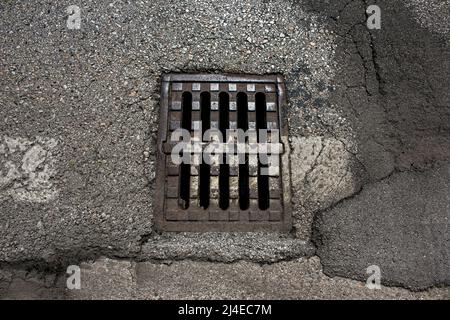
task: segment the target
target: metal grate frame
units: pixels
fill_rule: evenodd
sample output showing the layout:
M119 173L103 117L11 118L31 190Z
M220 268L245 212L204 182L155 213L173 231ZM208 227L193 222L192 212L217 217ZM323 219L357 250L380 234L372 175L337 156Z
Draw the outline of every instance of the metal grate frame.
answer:
M285 87L283 78L277 75L261 76L210 74L165 74L162 79L160 111L160 125L158 135L154 219L156 229L160 231L217 232L246 231L270 231L289 232L291 228L291 194L288 134L287 126L283 122L282 112L286 105ZM278 168L269 168L268 185L268 208L263 210L258 205L258 163L249 155L247 184L249 190L248 209L241 209L239 203L239 165L229 164L228 189L228 207L223 210L220 206L219 166L211 165L210 172L208 205L206 209L199 205L200 187L200 167L196 165L189 166L189 203L187 208L180 206L180 167L171 163L170 153L171 147L167 142L172 131L182 126L182 101L184 92L188 92L191 98L191 117L189 129L193 130L201 120L200 97L203 92L208 93L210 109L210 127L217 127L220 118L219 101L220 94L226 93L228 97L228 128L236 128L237 116L236 103L239 92L244 92L247 98L248 115L248 124L250 128L255 126L255 97L264 95L266 122L267 128L278 128L283 149Z

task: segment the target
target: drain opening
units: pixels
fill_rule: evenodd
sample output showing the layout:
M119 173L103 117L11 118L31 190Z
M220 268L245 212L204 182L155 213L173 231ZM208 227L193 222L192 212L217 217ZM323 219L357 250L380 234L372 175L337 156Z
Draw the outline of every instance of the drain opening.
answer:
M239 206L241 210L247 210L249 207L249 173L248 154L244 153L242 161L243 163L239 164L239 171L238 175L239 179ZM248 100L247 95L243 92L239 92L237 95L237 125L238 129L242 129L244 131L248 131ZM247 143L248 139L246 138L245 142Z
M285 92L283 80L277 76L211 75L204 74L170 74L163 77L161 103L160 129L158 139L157 178L155 209L155 226L162 231L255 231L260 230L289 231L291 227L290 206L289 158L287 140L287 128L281 121L281 110L285 105ZM236 152L218 153L212 157L211 162L205 163L204 150L212 143L205 133L210 129L217 129L222 135L227 146L243 142L246 148L243 154ZM188 163L174 163L173 158L178 141L171 140L172 135L179 129L185 129L191 138L190 147L179 151L183 159L190 159ZM267 142L280 144L282 152L274 154L254 152L250 146L256 144L259 148ZM245 133L244 139L233 136L226 142L227 133L237 129ZM277 138L271 137L270 132L279 131ZM263 134L258 130L267 130L268 138ZM199 150L193 145L200 145Z
M222 210L226 210L229 206L230 186L229 180L230 176L230 171L229 164L227 164L227 155L223 153L222 160L220 165L219 184L219 205ZM229 129L229 115L228 111L229 107L229 95L225 92L221 92L219 95L219 126L222 137L225 142L226 136L226 130Z
M268 175L262 174L264 170L268 168L267 163L267 158L264 162L262 158L268 156L264 154L258 154L258 177L257 175L258 182L258 203L259 209L264 210L269 209L269 184ZM267 129L266 108L266 98L264 93L257 93L255 96L256 121L257 139L258 143L265 143L268 141L261 135L260 130Z
M180 198L179 204L182 209L188 209L190 201L190 164L182 163L180 166L179 200ZM192 100L192 94L189 92L184 92L182 96L182 103L181 107L182 111L182 124L181 126L183 129L190 130L191 126Z
M199 204L203 209L207 209L209 206L210 182L210 165L204 162L200 163L200 179L199 186L200 200ZM201 112L202 132L202 138L206 131L210 129L211 114L211 98L209 92L202 92L200 96L200 108Z

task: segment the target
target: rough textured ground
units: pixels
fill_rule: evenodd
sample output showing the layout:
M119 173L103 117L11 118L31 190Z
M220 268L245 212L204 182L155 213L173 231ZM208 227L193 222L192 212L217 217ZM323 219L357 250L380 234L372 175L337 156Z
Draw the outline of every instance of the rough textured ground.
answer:
M361 280L368 265L375 263L380 266L384 283L415 289L449 285L449 225L448 166L450 159L450 129L448 25L449 1L365 1L361 0L247 1L77 1L81 11L81 30L69 30L66 25L68 1L0 1L0 213L0 261L4 270L29 270L34 266L50 275L69 264L105 256L138 262L156 259L272 262L318 254L328 276L338 275ZM154 184L154 152L159 104L159 83L162 72L196 72L281 73L287 81L288 104L284 117L289 125L291 149L294 229L290 235L238 234L197 234L159 235L152 232L152 200ZM308 281L308 274L317 274L319 267L317 263L299 273L302 283L311 285L311 291L293 290L291 297L329 297L319 291L330 284L330 296L345 297L345 289L337 289L333 279ZM38 288L11 275L0 278L3 298ZM377 3L382 9L382 29L369 31L365 25L367 5ZM211 263L211 268L223 269L230 282L246 263L261 274L264 268L250 262L223 265ZM152 290L165 297L180 297L183 291L158 291L155 279L144 293L117 292L117 296L151 296ZM164 271L150 263L146 272L163 279L165 272L183 272L191 267L189 262L179 261L176 268ZM347 295L357 297L359 282L341 280L352 288ZM57 280L45 280L45 284L56 297ZM279 268L295 271L296 265L284 262L270 267ZM442 297L435 288L422 294L428 297ZM192 287L196 283L187 283L184 290L199 298ZM411 298L422 297L400 289L394 289ZM376 297L393 297L386 288ZM202 265L192 264L193 275ZM229 291L229 297L241 294ZM93 289L92 296L101 296Z
M0 297L30 299L197 299L446 299L450 298L450 289L432 289L421 292L412 292L406 289L385 287L375 290L368 289L364 283L339 277L331 278L323 274L319 259L315 257L308 259L300 259L272 264L258 264L244 261L232 263L223 263L203 262L187 260L174 262L168 261L159 263L147 262L134 262L102 258L94 262L81 263L81 290L65 290L65 278L62 277L23 272L17 273L5 269L0 275L6 280L0 288Z
M384 283L401 285L411 288L420 288L443 284L450 286L450 220L450 164L437 169L421 172L403 172L371 185L350 200L346 200L328 211L321 213L316 220L318 253L327 273L344 276L355 275L355 270L360 270L358 277L362 280L366 279L365 268L370 265L378 265L385 276ZM345 227L351 224L358 231Z

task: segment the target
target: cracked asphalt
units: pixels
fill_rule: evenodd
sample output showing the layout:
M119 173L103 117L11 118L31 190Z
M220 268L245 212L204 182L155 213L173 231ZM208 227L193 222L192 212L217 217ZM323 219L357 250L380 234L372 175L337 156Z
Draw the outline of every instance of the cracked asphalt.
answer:
M230 297L307 298L447 298L450 281L449 185L450 177L450 126L448 26L449 1L280 0L166 1L0 1L0 235L0 297L102 298L101 293L110 290L109 298ZM157 234L152 230L156 135L158 128L160 78L167 72L206 72L264 74L282 74L286 80L288 105L282 118L288 123L291 149L294 230L287 235L257 233L205 234ZM233 284L228 291L202 296L198 289L201 277L191 281L180 277L181 273L195 274L205 268L224 275L223 286ZM81 264L89 290L68 293L64 288L64 271L68 264ZM381 268L383 289L376 294L364 287L367 266L377 265ZM366 7L377 3L382 14L382 30L369 30L366 26ZM81 29L67 29L68 5L78 5L81 10ZM279 289L257 294L258 284L282 279ZM112 280L96 280L96 276L111 272ZM124 272L130 266L140 277ZM178 279L166 289L160 286L173 280ZM235 281L259 276L255 281Z

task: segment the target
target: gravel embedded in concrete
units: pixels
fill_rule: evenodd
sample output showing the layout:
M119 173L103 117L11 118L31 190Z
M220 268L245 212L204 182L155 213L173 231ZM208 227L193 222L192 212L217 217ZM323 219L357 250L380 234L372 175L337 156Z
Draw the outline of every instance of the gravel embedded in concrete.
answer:
M75 4L68 0L56 1L0 1L0 211L0 261L13 264L29 261L59 266L105 255L139 260L184 258L223 261L247 260L268 262L314 255L311 243L311 225L314 217L348 197L348 203L360 203L355 195L364 187L375 190L368 198L382 197L375 185L404 171L413 174L445 167L450 158L450 105L448 69L448 1L376 1L382 10L382 29L369 31L365 26L367 1L332 1L230 0L221 2L195 1L80 1L76 4L81 8L81 30L68 30L66 7ZM159 106L160 75L167 72L198 72L281 73L287 81L288 106L282 118L289 123L292 148L306 161L293 161L294 228L291 235L274 240L277 236L159 235L152 230L155 148ZM429 247L431 235L444 244L445 232L429 233L428 228L417 226L415 241L404 254L414 261L415 247ZM346 235L354 229L353 221L363 219L362 211L378 209L362 207L360 212L348 212L332 233L325 232L321 236ZM362 266L344 257L333 262L348 266L345 271L328 268L327 273L358 277ZM416 287L444 282L438 272L420 275ZM375 242L384 244L389 228L384 228L376 237ZM399 247L407 238L397 233L393 245ZM429 207L428 197L422 197L418 206ZM396 279L396 270L388 270L387 279ZM356 256L367 254L361 245L355 252ZM433 253L443 255L448 245ZM386 250L386 259L396 258ZM393 284L409 285L397 279ZM443 206L450 200L442 198ZM236 250L226 247L231 243Z

